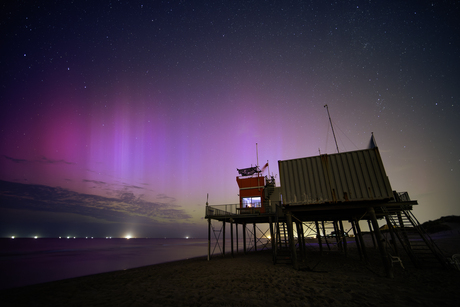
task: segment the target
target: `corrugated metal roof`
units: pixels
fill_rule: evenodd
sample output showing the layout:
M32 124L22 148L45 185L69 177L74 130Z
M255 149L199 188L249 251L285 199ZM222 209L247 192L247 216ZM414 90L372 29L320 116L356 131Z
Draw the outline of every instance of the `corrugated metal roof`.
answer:
M390 199L394 196L377 147L370 149L333 154L288 160L278 161L279 167L282 198L284 204L297 205L359 201L381 200Z

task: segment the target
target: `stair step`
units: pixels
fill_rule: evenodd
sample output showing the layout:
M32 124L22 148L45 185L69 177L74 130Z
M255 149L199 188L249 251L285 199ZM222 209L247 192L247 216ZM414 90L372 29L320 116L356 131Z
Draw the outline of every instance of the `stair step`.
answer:
M405 210L405 207L401 206L400 214L395 214L396 209L390 213L386 207L382 207L382 211L387 214L391 225L398 235L398 236L407 252L413 254L415 258L424 263L428 262L433 264L437 262L443 262L440 260L444 257L440 251L438 252L437 247L415 217L410 211Z

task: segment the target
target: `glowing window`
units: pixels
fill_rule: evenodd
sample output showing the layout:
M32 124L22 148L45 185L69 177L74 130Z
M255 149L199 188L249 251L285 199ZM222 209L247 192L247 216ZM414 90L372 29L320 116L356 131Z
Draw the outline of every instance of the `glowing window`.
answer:
M261 197L243 197L242 200L242 207L245 208L254 208L261 207Z

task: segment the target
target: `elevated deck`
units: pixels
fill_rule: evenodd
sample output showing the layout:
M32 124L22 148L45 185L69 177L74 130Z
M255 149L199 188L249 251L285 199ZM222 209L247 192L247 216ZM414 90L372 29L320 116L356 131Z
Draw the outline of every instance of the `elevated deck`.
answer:
M395 192L395 197L390 200L368 201L342 202L289 206L291 205L282 205L281 202L271 202L270 205L266 205L264 212L259 208L240 208L240 204L208 205L206 208L205 218L220 221L232 221L237 224L248 223L269 223L270 217L276 217L281 220L285 220L285 212L290 211L299 221L327 221L342 220L347 221L356 219L363 220L371 219L366 210L370 207L374 208L377 219L381 219L390 214L392 215L403 210L412 210L412 206L417 205L417 201L412 201L406 192Z
M208 236L209 240L209 246L208 257L211 257L211 235L213 231L216 242L213 251L218 247L222 254L225 255L226 225L230 225L231 247L232 257L234 252L234 229L236 233L236 250L238 254L238 226L242 226L242 232L244 252L248 251L268 248L272 249L274 263L287 261L293 264L297 270L306 256L305 243L305 237L316 238L321 253L323 248L321 241L326 242L328 249L330 243L335 244L340 250L346 254L346 249L348 233L352 230L361 256L367 258L359 223L363 221L367 222L374 241L374 247L378 246L381 253L383 263L389 277L392 277L392 267L388 259L397 259L393 255L398 253L396 245L396 239L403 245L405 250L418 265L420 261L412 246L415 241L425 242L424 251L430 252L437 257L438 261L443 265L444 261L442 253L438 251L420 225L411 212L413 206L418 204L417 201L411 200L407 192L394 192L394 197L390 200L356 201L301 205L283 205L279 202L273 202L264 205L264 211L259 208L240 208L240 204L212 205L207 205L205 217L209 224ZM391 240L384 239L377 220L385 218L391 235ZM408 232L412 229L417 230L419 237L412 239L408 238ZM220 229L215 229L212 225L212 221L220 222ZM348 222L352 226L348 230L344 228L343 222ZM411 216L409 225L405 216ZM264 231L263 223L268 225Z
M280 216L282 215L282 211L279 203L265 208L265 213L259 208L239 208L240 204L230 204L220 205L206 206L206 211L205 218L220 221L231 221L238 224L247 223L269 223L270 217L274 217L278 214Z

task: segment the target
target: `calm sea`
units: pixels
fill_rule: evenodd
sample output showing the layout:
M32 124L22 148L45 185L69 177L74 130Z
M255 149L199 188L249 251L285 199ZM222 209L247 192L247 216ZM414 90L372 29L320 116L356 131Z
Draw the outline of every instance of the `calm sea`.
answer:
M155 264L203 256L207 255L207 239L112 239L64 239L53 239L45 238L31 239L20 238L16 239L0 239L0 289L4 289L52 281L112 271L121 270Z

